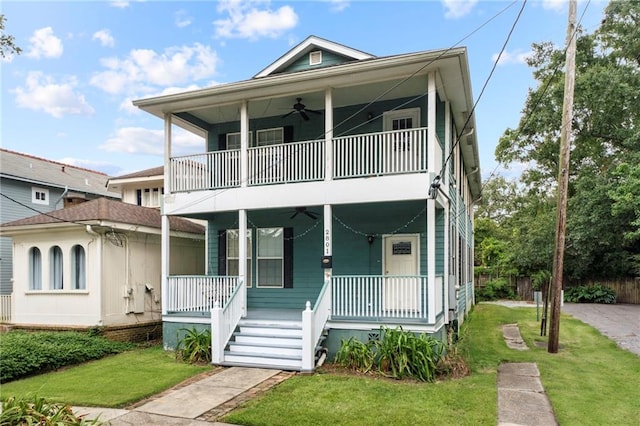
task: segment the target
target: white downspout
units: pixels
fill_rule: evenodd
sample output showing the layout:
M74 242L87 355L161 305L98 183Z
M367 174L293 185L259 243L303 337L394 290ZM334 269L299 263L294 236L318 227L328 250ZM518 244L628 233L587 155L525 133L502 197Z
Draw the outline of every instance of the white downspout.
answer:
M427 263L428 303L428 320L430 324L435 324L436 318L435 290L436 282L435 276L436 260L436 234L435 230L436 226L436 200L428 197L427 202ZM436 131L436 99L437 93L436 89L435 72L430 72L428 76L428 96L427 100L428 104L427 113L429 151L428 160L428 169L431 175L436 176L441 171L436 169L439 162L435 157L435 153L438 152L436 145L437 144Z

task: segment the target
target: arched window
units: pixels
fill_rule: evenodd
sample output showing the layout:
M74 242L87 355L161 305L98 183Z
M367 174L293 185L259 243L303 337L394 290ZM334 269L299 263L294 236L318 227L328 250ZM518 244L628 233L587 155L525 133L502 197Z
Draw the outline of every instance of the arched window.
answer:
M29 290L42 290L42 265L41 254L40 250L36 247L29 248Z
M63 290L63 254L61 248L58 246L53 246L50 250L50 288L56 290Z
M72 289L79 290L86 289L86 261L85 252L84 248L80 245L76 245L72 247L71 254L71 271Z

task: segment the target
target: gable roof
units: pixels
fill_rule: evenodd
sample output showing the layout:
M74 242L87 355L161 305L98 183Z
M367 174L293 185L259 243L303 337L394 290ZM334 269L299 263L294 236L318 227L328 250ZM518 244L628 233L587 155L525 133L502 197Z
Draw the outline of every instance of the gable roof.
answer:
M62 188L66 188L73 192L86 193L115 198L120 198L120 194L108 191L106 187L108 176L104 173L41 158L26 154L0 148L0 177L26 182L37 185Z
M87 224L95 224L95 222L113 222L123 224L142 226L161 229L161 214L158 209L144 207L104 198L99 198L91 201L84 202L74 206L10 222L0 225L0 229L6 232L12 228L36 225L40 225L83 222ZM170 229L174 231L200 234L204 234L204 227L188 220L169 216Z
M354 60L361 60L374 58L375 56L319 37L314 36L310 36L302 42L290 50L274 62L253 77L258 78L284 71L290 65L310 52L316 50L322 50L331 52L339 56Z
M109 178L109 180L120 180L138 178L162 176L164 175L164 166L155 167L123 175Z

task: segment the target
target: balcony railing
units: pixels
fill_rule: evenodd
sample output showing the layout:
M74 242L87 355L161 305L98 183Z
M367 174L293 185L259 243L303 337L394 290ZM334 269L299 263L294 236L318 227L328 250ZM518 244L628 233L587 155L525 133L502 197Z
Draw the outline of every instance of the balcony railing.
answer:
M333 142L333 152L334 178L345 178L380 175L421 172L427 171L427 128L420 128L350 136L335 138Z
M426 128L403 130L355 135L334 138L332 153L333 179L340 179L408 173L419 173L427 171L428 140ZM326 144L324 140L308 141L249 148L247 157L248 173L247 186L316 181L325 179L325 170ZM182 192L237 187L241 185L240 165L241 157L239 150L225 150L171 158L169 181L171 192Z

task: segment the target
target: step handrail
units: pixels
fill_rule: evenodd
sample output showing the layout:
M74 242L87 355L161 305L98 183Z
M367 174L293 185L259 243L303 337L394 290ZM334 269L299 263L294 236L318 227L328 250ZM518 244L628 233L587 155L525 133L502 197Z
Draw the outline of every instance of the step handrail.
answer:
M224 306L221 306L218 300L215 301L211 314L212 344L212 364L220 364L224 362L224 350L239 322L241 318L246 316L246 287L243 279L239 279L236 287Z
M331 314L331 276L325 276L325 281L313 309L311 309L311 303L307 300L305 309L302 314L302 344L303 348L302 355L302 372L312 372L315 366L315 349L322 335L325 326Z

